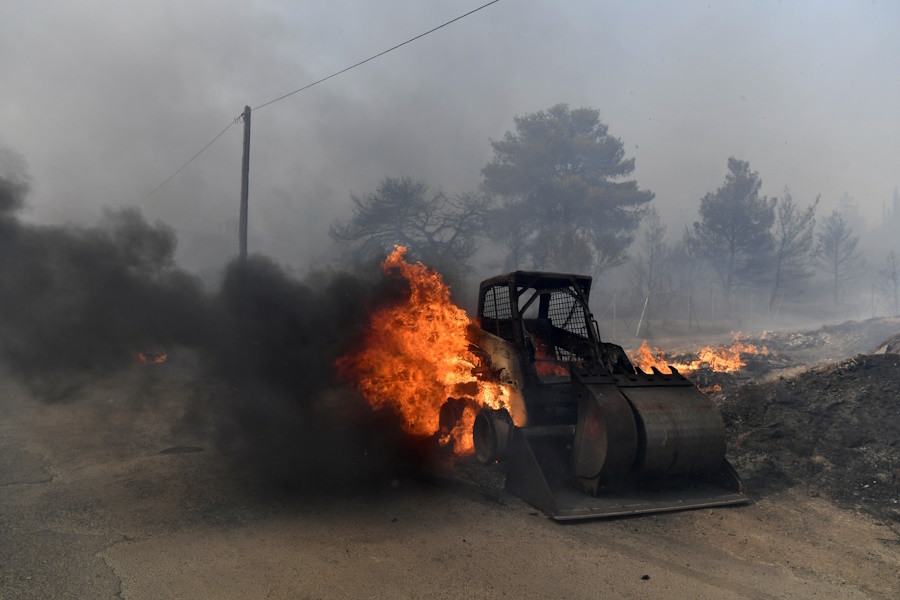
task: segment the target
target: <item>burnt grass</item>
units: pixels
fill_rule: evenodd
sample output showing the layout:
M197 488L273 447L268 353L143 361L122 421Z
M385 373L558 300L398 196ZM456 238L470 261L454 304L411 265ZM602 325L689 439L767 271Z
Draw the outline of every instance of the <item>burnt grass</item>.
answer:
M841 362L809 370L797 376L764 383L750 383L715 394L728 432L728 456L741 476L750 496L759 497L794 486L804 486L814 495L824 495L841 507L866 512L896 529L900 522L900 354L859 355Z

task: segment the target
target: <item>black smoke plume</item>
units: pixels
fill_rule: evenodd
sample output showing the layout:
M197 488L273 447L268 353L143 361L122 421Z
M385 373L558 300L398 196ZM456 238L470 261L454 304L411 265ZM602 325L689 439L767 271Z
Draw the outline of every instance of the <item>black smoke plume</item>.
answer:
M106 210L97 227L43 227L21 224L10 209L0 214L0 352L13 373L40 397L53 402L69 398L80 386L103 375L130 365L139 351L178 344L198 345L209 335L208 299L198 279L174 267L175 234L164 224L149 225L135 208L117 211ZM14 209L23 205L21 195L25 189L0 181L0 205Z
M357 393L335 378L334 361L358 344L371 311L410 293L406 282L380 277L366 278L345 273L318 272L301 281L291 278L270 259L252 255L245 266L236 261L228 266L221 290L216 299L219 325L217 342L207 350L219 381L227 381L230 387L219 397L210 398L210 409L202 412L216 420L219 443L244 471L283 487L347 485L417 473L427 452L427 442L403 435L397 415L384 411L374 412ZM372 273L380 274L380 269L373 265Z
M298 281L266 257L251 256L245 265L235 261L227 267L220 291L207 293L198 278L175 266L176 236L164 223L148 224L137 209L106 210L97 226L38 226L21 223L16 213L25 205L26 179L0 178L0 355L9 372L37 396L49 402L71 401L85 385L134 367L137 352L186 349L200 358L191 423L213 430L217 446L246 475L285 487L320 487L418 472L424 445L403 435L395 415L372 411L354 390L335 379L333 363L357 342L373 309L410 292L404 283L383 277L374 264L370 277L337 272L318 272Z

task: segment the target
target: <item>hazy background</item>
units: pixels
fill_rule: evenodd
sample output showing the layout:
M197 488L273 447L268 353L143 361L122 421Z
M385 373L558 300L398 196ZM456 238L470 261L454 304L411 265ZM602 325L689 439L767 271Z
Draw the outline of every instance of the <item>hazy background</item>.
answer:
M335 255L326 225L349 214L350 194L372 191L384 175L408 175L455 194L478 187L481 169L493 156L489 142L513 127L513 117L561 103L596 108L636 161L635 180L657 195L654 203L673 237L695 219L700 196L721 186L731 154L748 161L763 179L762 194L777 195L788 185L800 205L822 193L820 216L829 213L848 192L869 224L875 224L900 181L900 4L893 2L549 2L505 0L382 58L252 114L250 251L263 251L302 271ZM242 128L236 126L151 199L141 199L238 115L246 104L255 106L347 66L478 6L479 0L279 2L185 1L131 2L13 1L0 6L0 146L21 154L33 182L24 219L39 223L93 223L104 206L138 205L150 220L162 219L174 227L179 237L178 259L186 266L212 277L235 252Z

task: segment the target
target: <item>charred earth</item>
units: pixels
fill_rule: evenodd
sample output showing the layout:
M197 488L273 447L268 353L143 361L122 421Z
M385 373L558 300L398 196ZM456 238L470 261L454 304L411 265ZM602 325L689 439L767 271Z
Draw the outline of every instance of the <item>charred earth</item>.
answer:
M898 499L900 482L900 356L893 354L862 355L810 370L793 377L780 377L775 381L742 385L716 394L729 434L729 451L751 494L763 494L797 485L806 487L815 494L822 493L843 508L862 510L897 527L900 522Z

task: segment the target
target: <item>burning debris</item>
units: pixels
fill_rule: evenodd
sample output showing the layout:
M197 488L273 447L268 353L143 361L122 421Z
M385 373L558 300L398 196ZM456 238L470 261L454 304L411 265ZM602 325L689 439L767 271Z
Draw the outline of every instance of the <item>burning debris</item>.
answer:
M484 406L496 409L509 408L509 391L505 386L476 378L473 372L479 362L469 348L465 332L471 321L464 311L451 302L449 289L438 272L420 263L410 264L403 260L407 249L399 245L382 264L385 275L404 279L409 284L409 296L394 305L386 306L372 314L360 348L339 359L336 364L339 370L364 396L373 408L389 407L401 415L404 430L413 435L432 436L441 432L441 407L450 398L456 399L461 414L459 420L441 438L442 443L451 444L455 453L463 455L473 452L472 427L477 411Z

